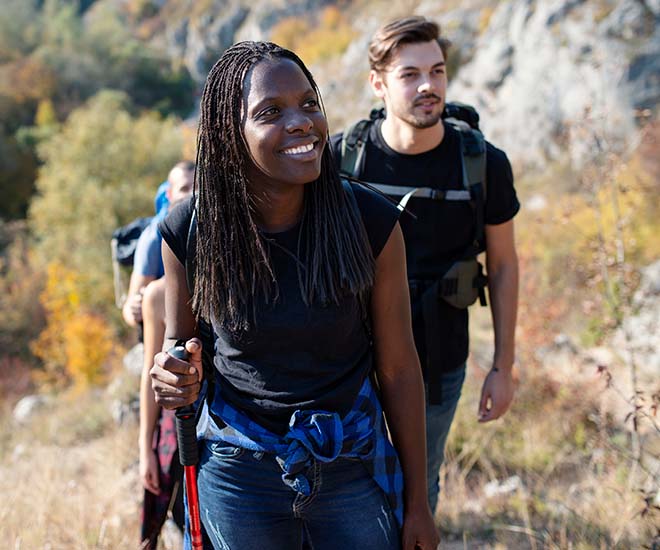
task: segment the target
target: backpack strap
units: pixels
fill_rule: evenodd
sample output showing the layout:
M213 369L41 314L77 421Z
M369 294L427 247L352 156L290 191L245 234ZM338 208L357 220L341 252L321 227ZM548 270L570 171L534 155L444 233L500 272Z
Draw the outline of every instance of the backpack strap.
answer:
M185 266L186 281L189 293L192 297L194 290L195 265L194 260L196 252L196 241L197 219L197 202L196 202L192 213L187 235L186 244L186 253Z
M464 257L475 256L485 249L485 213L486 191L486 143L482 133L464 121L451 118L445 120L458 130L461 143L461 158L464 189L468 191L471 197L471 205L474 211L475 221L472 242L463 255Z
M366 146L366 139L373 120L361 120L344 130L342 137L341 154L341 163L340 172L354 177L358 177L363 168L364 158L364 153Z

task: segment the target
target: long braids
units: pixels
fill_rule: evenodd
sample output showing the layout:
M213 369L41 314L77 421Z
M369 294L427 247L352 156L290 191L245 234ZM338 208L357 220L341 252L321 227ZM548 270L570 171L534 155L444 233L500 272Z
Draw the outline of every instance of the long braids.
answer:
M210 71L203 93L197 143L196 193L198 222L196 240L195 281L192 306L195 314L207 319L214 319L231 331L244 330L253 323L255 298L259 293L269 302L277 299L278 289L267 246L252 216L247 171L251 161L242 133L243 91L244 81L248 71L261 60L286 58L294 61L301 69L318 95L318 88L307 68L294 53L269 42L241 42L228 49ZM298 269L301 292L306 304L336 302L346 293L358 295L364 305L374 279L374 259L360 215L352 202L346 198L327 144L322 157L320 178L306 186L303 218L300 231L304 233L304 250L300 250L303 267Z

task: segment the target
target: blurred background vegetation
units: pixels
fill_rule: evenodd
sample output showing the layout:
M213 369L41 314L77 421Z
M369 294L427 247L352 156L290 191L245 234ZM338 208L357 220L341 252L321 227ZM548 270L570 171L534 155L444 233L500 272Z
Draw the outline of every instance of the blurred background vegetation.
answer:
M469 377L443 469L443 502L437 517L447 548L659 548L660 448L657 408L660 403L658 339L660 332L660 172L657 119L659 34L657 2L571 1L405 1L394 6L383 0L238 1L206 0L3 0L0 12L0 254L0 488L11 504L0 510L0 538L13 548L134 548L138 535L137 431L135 413L137 379L123 368L122 358L135 341L114 304L109 240L114 229L138 216L152 215L154 191L177 159L194 158L197 103L206 72L225 48L238 39L269 39L295 50L310 66L320 85L333 132L366 113L375 104L367 85L366 46L375 27L400 14L417 13L437 18L456 45L448 60L452 84L448 99L473 101L481 113L486 135L510 154L523 207L516 223L522 277L518 346L519 394L511 412L495 425L479 426L475 419L480 386L492 352L489 312L475 308L472 317L472 352ZM15 406L25 396L37 397L40 407L28 417L17 418ZM543 71L544 79L524 83L533 66ZM552 55L543 57L544 42L526 45L537 34L542 34ZM581 85L593 85L580 109ZM543 88L553 82L560 88L545 98ZM526 135L513 131L518 115ZM543 34L528 26L542 19ZM599 48L600 37L607 37L609 50Z

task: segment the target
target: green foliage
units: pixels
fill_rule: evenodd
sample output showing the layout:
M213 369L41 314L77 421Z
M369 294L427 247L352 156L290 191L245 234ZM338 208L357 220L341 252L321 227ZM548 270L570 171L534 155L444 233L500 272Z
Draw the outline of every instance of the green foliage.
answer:
M0 126L0 164L2 168L0 172L0 188L2 192L0 203L0 218L11 219L24 218L27 210L27 206L34 189L34 182L37 171L37 159L33 150L18 141L15 137L5 134Z
M38 144L53 133L56 121L64 120L75 109L102 89L113 89L125 92L138 107L153 109L163 114L187 115L192 110L194 83L185 69L172 63L163 53L134 38L120 8L111 2L98 2L81 17L89 2L70 2L62 0L6 0L0 12L0 159L3 168L0 172L0 188L9 190L0 203L0 216L15 218L24 216L34 186L36 157L34 151Z
M106 310L113 301L112 277L109 246L111 232L118 226L153 210L153 197L157 184L164 179L169 169L181 156L182 139L175 120L152 113L133 115L127 95L116 92L101 92L81 108L72 113L59 134L39 147L39 154L44 163L40 170L37 185L38 196L33 200L29 213L29 222L37 241L36 251L43 262L57 262L85 275L80 290L82 302Z
M26 236L25 223L14 222L10 224L0 223L0 347L2 355L19 358L23 360L28 360L28 343L36 338L44 322L41 306L35 298L43 284L43 276L35 264L34 255L29 249Z
M3 0L2 7L0 11L0 64L23 56L29 53L36 45L38 34L37 30L39 22L35 15L38 10L37 5L37 0Z

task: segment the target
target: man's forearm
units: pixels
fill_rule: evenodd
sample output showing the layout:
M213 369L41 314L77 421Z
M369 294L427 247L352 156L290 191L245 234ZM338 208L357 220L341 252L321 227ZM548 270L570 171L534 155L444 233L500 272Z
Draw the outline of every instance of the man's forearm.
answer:
M518 287L518 265L517 260L504 263L493 273L489 273L489 288L490 304L494 330L495 345L494 358L494 366L503 370L511 370L515 356L515 331L517 319Z

